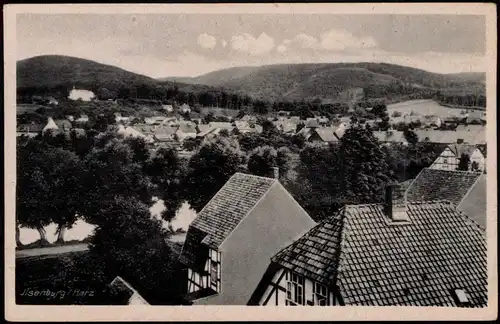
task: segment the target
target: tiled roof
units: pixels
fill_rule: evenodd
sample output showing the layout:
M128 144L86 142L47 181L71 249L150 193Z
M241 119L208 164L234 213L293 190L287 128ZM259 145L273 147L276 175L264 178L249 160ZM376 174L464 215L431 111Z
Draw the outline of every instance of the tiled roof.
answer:
M486 126L482 125L458 125L455 131L460 135L456 136L463 139L465 143L476 144L486 144Z
M407 143L407 141L402 131L396 131L390 130L392 131L377 131L373 132L375 137L380 141L383 142L390 142Z
M468 155L470 157L472 154L477 148L475 145L465 144L452 144L448 146L453 153L456 157L461 157L463 153L464 154Z
M43 124L35 123L32 123L28 124L18 124L17 127L17 131L20 132L40 132L43 130L44 126Z
M334 133L334 128L330 127L321 127L319 128L313 129L324 142L334 142L338 141L338 139Z
M439 143L446 144L455 143L460 136L456 131L433 130L424 130L416 129L415 132L419 139L419 141L423 142L427 140L432 143Z
M72 125L70 121L61 119L62 120L56 120L54 121L57 126L61 131L64 130L68 130L72 128Z
M452 292L455 289L463 289L468 295L473 306L487 306L487 269L486 246L484 231L464 214L458 211L454 205L446 201L408 203L408 213L411 224L392 226L387 224L383 204L346 206L333 216L316 226L300 239L277 254L272 260L284 267L328 285L338 287L346 305L451 306L457 305Z
M257 124L252 123L245 121L235 121L235 126L238 130L243 131L261 133L262 131L262 126Z
M278 130L285 133L293 133L296 131L297 125L291 122L284 120L280 121L277 121L273 122L273 123Z
M208 253L207 247L217 248L242 220L266 193L277 180L272 178L268 178L240 173L235 173L204 207L189 227L181 256L181 262L192 267L200 266L199 262L204 259L205 254Z
M235 127L229 122L210 122L209 125L209 127L213 129L214 128L219 128L231 130Z
M418 175L407 190L407 200L412 201L437 200L448 200L457 205L459 204L482 173L480 172L456 171L425 168Z

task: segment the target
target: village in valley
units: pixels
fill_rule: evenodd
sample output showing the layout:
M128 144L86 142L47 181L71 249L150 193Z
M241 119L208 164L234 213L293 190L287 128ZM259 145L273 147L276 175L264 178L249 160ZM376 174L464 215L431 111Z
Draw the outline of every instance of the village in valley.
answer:
M215 78L230 80L223 86L206 78L151 78L88 60L62 55L43 55L17 61L16 304L145 305L352 306L409 306L484 307L488 306L486 179L489 171L486 135L486 101L484 73L447 76L396 64L370 63L293 64L215 71Z

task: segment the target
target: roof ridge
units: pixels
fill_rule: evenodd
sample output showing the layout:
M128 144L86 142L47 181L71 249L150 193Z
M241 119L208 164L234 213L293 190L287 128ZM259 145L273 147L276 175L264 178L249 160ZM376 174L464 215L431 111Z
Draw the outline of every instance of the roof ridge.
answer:
M237 175L241 175L253 177L261 179L271 180L279 182L278 179L273 178L271 177L267 177L256 175L249 173L239 172L235 172L228 181L233 177Z

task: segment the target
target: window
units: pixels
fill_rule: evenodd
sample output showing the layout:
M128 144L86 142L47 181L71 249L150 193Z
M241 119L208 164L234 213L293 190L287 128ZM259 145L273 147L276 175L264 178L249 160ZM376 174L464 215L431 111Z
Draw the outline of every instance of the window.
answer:
M217 264L216 262L212 260L211 263L210 275L211 279L211 284L212 286L216 286L217 284Z
M220 292L221 284L221 257L220 252L214 250L210 250L209 253L209 258L207 271L209 272L209 283L210 284L206 285L217 292Z
M448 160L447 159L443 159L443 163L446 164L448 163Z
M297 274L291 273L290 279L287 283L287 304L292 306L299 305L304 305L304 278Z
M314 305L322 306L326 306L327 304L327 287L321 284L317 283L315 283L314 288Z

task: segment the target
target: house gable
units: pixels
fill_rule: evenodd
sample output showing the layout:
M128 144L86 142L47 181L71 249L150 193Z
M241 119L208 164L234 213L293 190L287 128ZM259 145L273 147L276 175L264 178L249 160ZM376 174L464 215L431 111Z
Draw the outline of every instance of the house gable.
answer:
M279 182L275 182L269 190L248 213L220 245L219 250L221 251L223 260L221 265L222 285L220 294L196 302L196 304L227 305L246 305L268 266L270 258L280 250L293 242L316 224Z

